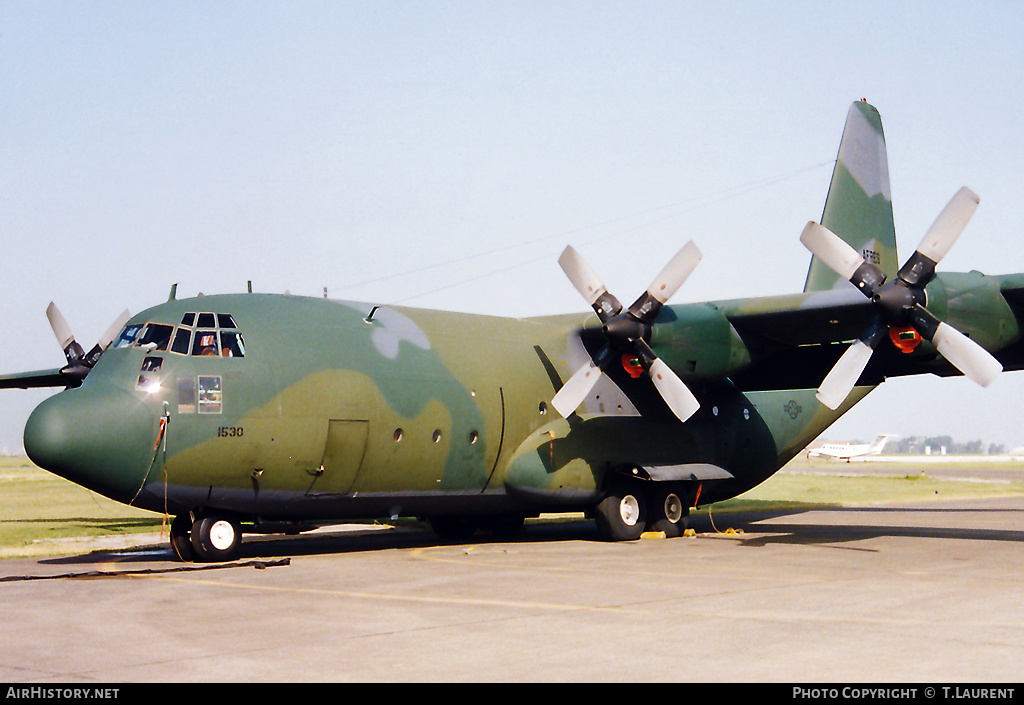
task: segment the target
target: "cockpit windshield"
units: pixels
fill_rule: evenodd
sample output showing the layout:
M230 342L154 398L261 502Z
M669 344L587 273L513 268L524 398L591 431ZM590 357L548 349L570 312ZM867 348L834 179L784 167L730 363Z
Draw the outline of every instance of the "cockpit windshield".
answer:
M131 324L125 327L113 345L114 348L135 347L153 351L168 351L181 355L212 357L245 357L244 339L231 314L206 312L190 312L183 315L180 324L176 326L152 322Z
M115 342L112 347L116 348L129 347L134 343L140 332L144 324L128 324L123 330L118 338Z
M135 343L137 347L153 350L165 351L170 341L173 329L173 326L154 323L147 323L143 329L141 334Z

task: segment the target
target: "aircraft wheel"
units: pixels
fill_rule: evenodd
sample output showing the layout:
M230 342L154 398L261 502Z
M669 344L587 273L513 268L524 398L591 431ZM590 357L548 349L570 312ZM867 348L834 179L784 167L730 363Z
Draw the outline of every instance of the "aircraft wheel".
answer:
M664 532L667 538L680 537L688 526L688 508L680 495L671 487L663 487L656 484L650 496L650 510L651 514L647 530L657 532Z
M218 515L200 515L193 524L190 536L190 542L197 558L203 561L212 562L232 561L241 543L241 530L237 522Z
M633 488L619 484L613 487L609 495L595 507L594 518L600 533L606 540L614 541L635 540L644 532L646 525L646 503L643 494Z
M190 536L192 525L192 520L188 514L176 516L172 523L170 529L170 541L172 550L177 558L184 562L191 562L195 560L195 553L190 540Z

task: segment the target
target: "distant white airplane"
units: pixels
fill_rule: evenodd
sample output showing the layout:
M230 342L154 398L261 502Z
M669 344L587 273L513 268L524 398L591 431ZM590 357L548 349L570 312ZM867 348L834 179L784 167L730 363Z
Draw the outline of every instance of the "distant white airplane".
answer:
M849 461L851 458L874 455L879 455L886 443L887 439L895 436L883 434L877 437L872 444L828 443L808 451L808 457L824 456L830 459Z

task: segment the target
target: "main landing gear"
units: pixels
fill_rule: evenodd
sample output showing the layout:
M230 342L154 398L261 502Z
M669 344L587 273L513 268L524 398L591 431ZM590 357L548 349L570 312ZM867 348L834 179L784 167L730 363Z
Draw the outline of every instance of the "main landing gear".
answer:
M241 542L241 527L237 521L225 515L213 512L203 512L195 514L183 514L175 518L171 524L170 537L171 546L178 558L183 561L219 562L230 561L236 556Z
M638 539L645 531L662 532L669 538L681 536L686 529L689 509L684 497L688 497L684 487L676 483L669 483L618 479L613 482L605 499L595 507L593 517L602 537L610 541L625 541Z

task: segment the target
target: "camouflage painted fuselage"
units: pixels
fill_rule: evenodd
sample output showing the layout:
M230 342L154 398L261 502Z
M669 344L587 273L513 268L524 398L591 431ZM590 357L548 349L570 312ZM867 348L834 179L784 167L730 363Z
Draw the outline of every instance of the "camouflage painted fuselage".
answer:
M171 300L137 315L93 367L83 366L65 350L71 368L1 376L1 387L81 385L44 401L28 419L25 448L38 465L119 501L189 519L172 526L172 543L181 555L195 549L205 558L231 555L237 532L226 524L401 516L522 518L545 510L593 510L604 533L617 540L644 526L640 504L652 507L652 523L678 536L681 501L709 503L740 494L765 480L872 389L892 375L959 373L925 336L903 353L906 313L913 304L977 342L1007 370L1024 369L1024 275L945 274L920 280L906 308L882 307L814 255L802 294L663 307L643 322L622 365L606 354L613 337L593 314L512 319L285 296L242 294ZM900 277L882 123L874 107L860 101L850 107L821 223L882 280ZM853 390L834 411L818 401L815 391L846 351L882 321L889 327L892 342L872 340L871 355L849 380ZM651 380L672 376L700 403L694 416L674 416ZM593 359L601 377L562 410L584 401L564 419L550 403L570 379L588 380ZM646 337L663 373L635 377ZM580 291L598 311L608 302L590 276ZM574 257L573 274L585 272Z
M607 473L635 466L712 465L733 476L704 482L701 503L736 496L769 477L872 388L860 386L845 406L833 412L815 401L813 383L838 354L837 346L813 342L838 332L807 325L805 346L779 345L794 386L768 389L758 369L777 365L770 336L793 337L786 321L796 311L829 316L834 327L855 329L867 314L860 300L830 291L750 300L665 307L654 328L651 347L687 381L701 402L700 412L684 424L667 412L647 378L633 379L623 371L598 385L579 412L564 420L550 409L548 400L582 359L592 316L576 315L521 320L273 295L243 294L170 301L136 315L127 327L156 323L191 333L197 343L203 331L181 324L187 313L230 314L244 342L243 356L195 355L196 346L174 353L170 336L162 351L139 339L108 350L80 388L67 390L44 402L31 417L25 432L26 449L38 465L120 501L159 512L180 513L200 507L221 509L254 520L305 520L412 515L532 514L547 510L589 508L599 500ZM1016 319L999 292L1003 280L971 274L933 285L935 306L992 350L1004 349L1020 337ZM949 372L926 345L909 357L903 372Z
M230 313L245 338L245 357L195 356L131 346L109 349L80 388L67 390L41 405L27 424L26 447L37 464L125 503L175 514L202 506L270 519L312 519L429 514L532 513L542 509L583 507L596 502L605 472L627 464L711 463L734 474L728 494L738 493L764 480L836 417L819 413L811 391L741 393L727 380L710 381L699 391L703 410L684 425L661 408L646 379L620 381L633 399L611 384L600 385L579 414L565 420L549 409L549 400L585 353L577 338L584 316L521 320L407 309L378 308L367 322L372 306L287 296L239 295L172 301L139 314L129 323L178 325L186 312ZM673 331L700 327L702 344L691 348L700 356L686 363L696 374L709 365L709 380L719 377L722 367L750 361L742 344L713 308L693 307L694 316L664 324ZM687 353L672 341L662 354L669 360ZM708 333L721 341L709 346Z

